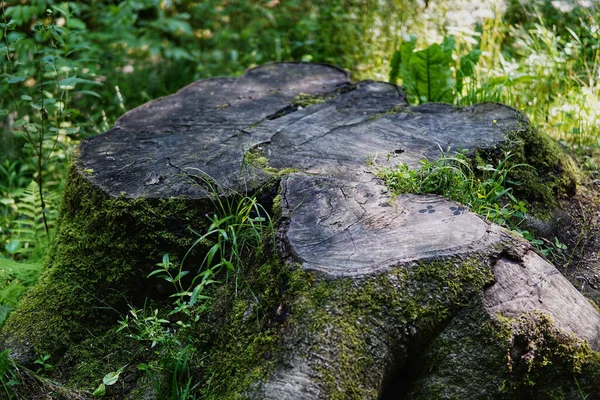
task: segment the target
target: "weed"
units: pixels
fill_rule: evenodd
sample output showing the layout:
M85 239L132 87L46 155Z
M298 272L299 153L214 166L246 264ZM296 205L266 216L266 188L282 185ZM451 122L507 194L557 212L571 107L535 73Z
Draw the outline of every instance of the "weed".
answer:
M223 197L213 182L205 179L205 185L210 188L215 211L213 217L208 217L210 224L205 233L194 232L198 237L180 262L176 264L171 261L169 254L165 254L157 269L147 276L160 278L171 284L175 292L172 296L175 300L163 313L157 308L150 311L146 308L138 310L131 308L128 315L120 321L117 332L128 331L128 336L138 341L148 342L157 357L157 363L142 364L137 367L144 371L155 389L156 393L162 393L165 389L157 372L171 374L171 398L182 399L194 398L199 383L194 384L190 363L196 353L192 331L202 316L211 309L211 297L206 293L212 285L234 282L236 294L243 278L243 267L248 264L248 255L259 254L266 242L274 237L273 225L269 215L254 197L236 195ZM188 254L197 246L204 246L208 248L205 256L200 265L194 273L184 269Z
M495 166L490 164L477 166L475 171L470 160L463 151L452 155L442 152L441 157L434 161L422 160L422 165L417 169L413 169L406 164L401 164L394 168L377 168L377 174L395 194L406 193L431 193L438 194L467 206L474 212L481 215L490 220L504 226L516 226L524 216L527 211L526 204L516 199L512 194L512 187L520 183L510 181L509 174L514 168L526 168L530 166L522 164L511 165L509 162L512 156L511 152L506 152L503 159Z

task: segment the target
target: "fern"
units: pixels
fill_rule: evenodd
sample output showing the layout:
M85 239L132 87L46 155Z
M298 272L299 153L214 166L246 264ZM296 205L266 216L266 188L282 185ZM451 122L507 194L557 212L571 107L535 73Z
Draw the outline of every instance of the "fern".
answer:
M31 287L38 281L42 265L39 263L31 263L17 262L10 260L0 258L0 326L3 323L9 313L17 303L20 297Z
M56 220L56 213L47 210L54 210L56 202L54 197L50 196L46 199L46 209L42 209L38 191L38 185L35 181L31 181L16 200L16 204L15 217L12 222L10 232L10 240L12 251L9 251L13 257L26 258L32 260L39 260L45 253L49 238L45 231L43 219L44 212L49 225L51 228Z

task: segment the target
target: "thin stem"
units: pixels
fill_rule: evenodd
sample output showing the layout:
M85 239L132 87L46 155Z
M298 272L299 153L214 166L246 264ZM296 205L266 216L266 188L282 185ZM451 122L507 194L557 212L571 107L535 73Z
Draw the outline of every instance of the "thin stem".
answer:
M45 129L45 120L47 117L47 112L44 106L43 82L42 65L42 61L39 46L35 30L34 33L34 39L36 50L36 55L38 58L38 71L40 83L40 90L39 88L41 103L40 115L41 119L41 131L39 138L38 147L39 145L37 166L38 172L38 185L39 195L42 211L42 215L46 234L49 238L49 228L45 212L46 210L45 201L43 193L43 168L44 164L43 155L43 145Z

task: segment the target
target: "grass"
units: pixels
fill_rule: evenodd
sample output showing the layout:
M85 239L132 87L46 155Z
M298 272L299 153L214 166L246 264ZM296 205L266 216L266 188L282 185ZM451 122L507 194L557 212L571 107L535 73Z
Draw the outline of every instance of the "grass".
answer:
M377 174L395 194L407 193L426 194L437 194L460 203L470 208L474 212L493 222L515 229L527 211L526 204L522 201L518 201L512 194L512 188L520 183L509 180L509 175L514 168L532 168L524 164L510 164L511 152L506 152L503 159L496 165L478 165L473 169L473 163L464 152L453 154L442 152L440 158L434 161L422 160L419 169L412 169L406 164L401 164L394 168L377 168Z

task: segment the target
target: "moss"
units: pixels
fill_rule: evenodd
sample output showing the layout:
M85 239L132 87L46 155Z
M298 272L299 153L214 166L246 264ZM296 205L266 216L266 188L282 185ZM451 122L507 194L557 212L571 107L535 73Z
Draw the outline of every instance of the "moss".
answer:
M205 330L202 334L209 339L205 344L206 350L206 361L203 373L207 398L224 399L243 398L253 385L265 379L273 369L280 356L280 339L289 312L288 305L289 294L287 287L288 268L279 259L275 258L258 266L252 271L245 271L248 284L243 291L236 294L234 285L221 286L215 296L218 300L212 313L213 321L208 321L208 337Z
M15 312L10 315L1 332L10 344L24 343L38 353L50 353L56 359L72 345L91 335L102 335L127 308L128 303L136 305L151 293L155 296L161 289L157 282L144 279L166 252L183 254L195 240L188 230L188 226L200 227L205 222L201 211L207 207L178 199L163 200L159 201L109 197L87 180L76 167L72 167L70 173L56 235L39 282L24 298Z
M389 115L401 113L409 115L415 114L411 111L406 109L406 106L399 105L401 106L396 106L389 109L388 111L380 113L371 116L366 120L369 121L373 121L378 119L386 115Z
M396 354L394 362L401 366L408 357L407 348L417 349L423 347L448 319L492 278L487 266L478 258L463 260L451 259L422 262L410 268L398 267L389 272L359 280L348 278L326 279L307 272L296 272L294 278L290 280L290 287L296 287L297 293L291 306L294 311L289 322L293 326L308 327L305 332L297 334L306 336L301 340L314 348L310 351L318 353L326 349L326 353L312 358L329 360L328 364L314 360L311 366L318 374L325 397L333 399L377 398L382 383L386 377L381 374L392 361L385 354L385 348Z
M518 184L514 188L513 193L517 199L525 201L530 205L529 209L536 217L546 220L550 219L554 210L558 208L558 198L575 195L577 179L577 168L572 160L559 146L555 141L543 133L539 132L528 122L521 117L518 130L508 133L508 141L498 149L490 151L477 150L475 161L476 165L485 165L491 162L496 164L505 158L504 152L510 151L512 155L506 164L511 170L507 179Z
M93 391L102 381L102 379L107 373L117 371L120 367L129 366L122 375L140 375L136 368L146 355L145 346L139 342L127 337L122 333L116 333L113 328L105 333L96 337L91 337L75 345L71 346L56 366L56 370L60 372L60 376L56 376L63 381L67 387L83 390Z
M244 154L243 163L244 165L248 166L253 170L258 169L272 176L277 177L290 174L290 173L297 172L297 169L291 168L276 169L270 165L269 161L264 152L259 146L255 146Z
M419 362L414 367L419 377L411 389L410 397L418 400L449 399L456 397L464 400L505 399L570 399L581 398L575 378L585 393L594 398L599 395L598 389L600 381L600 356L580 340L572 336L563 334L554 327L549 316L536 312L526 313L517 318L491 317L483 307L482 296L477 296L468 308L460 312L419 358Z
M507 373L501 389L504 399L549 399L580 398L580 390L591 398L600 397L600 353L594 351L584 342L574 336L562 333L554 326L550 316L537 312L531 312L514 319L499 320L498 324L504 325L503 329L511 332L509 344L506 349Z

